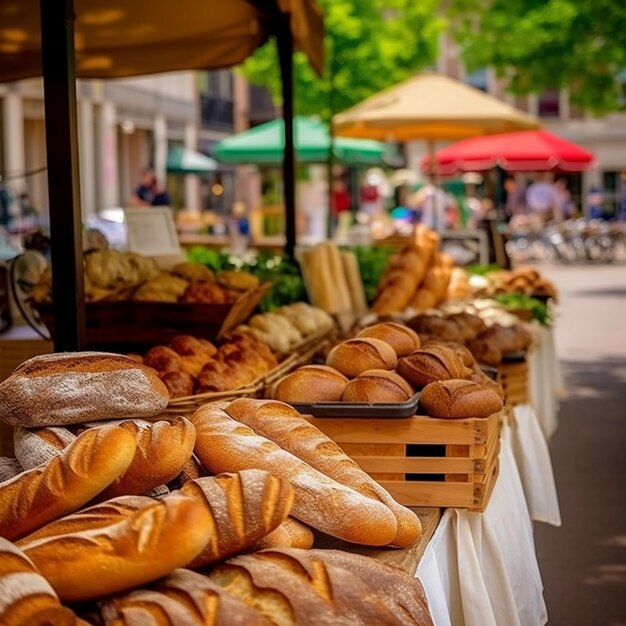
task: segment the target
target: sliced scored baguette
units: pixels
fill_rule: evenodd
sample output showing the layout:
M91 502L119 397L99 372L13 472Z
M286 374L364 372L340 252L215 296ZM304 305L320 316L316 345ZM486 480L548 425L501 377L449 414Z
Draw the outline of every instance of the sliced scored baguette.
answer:
M223 411L208 404L197 410L192 417L197 432L196 453L203 465L213 472L236 471L254 467L268 471L290 482L296 492L291 515L317 529L350 542L372 545L387 545L393 541L397 533L397 522L392 512L383 504L362 495L354 490L331 479L266 438L256 434L252 429L232 419Z
M20 538L48 523L75 510L92 499L127 469L131 464L135 451L135 439L130 433L120 427L107 427L84 432L60 454L47 463L25 472L0 485L0 536L13 540Z
M288 405L279 401L239 399L231 403L225 410L231 417L255 430L258 434L268 438L321 472L338 482L352 488L364 496L380 502L389 508L396 518L398 527L397 533L392 542L396 546L410 546L421 536L421 525L419 519L413 512L396 502L390 494L366 473L334 442L317 428L309 423L294 409Z
M309 549L313 546L314 540L314 535L310 528L301 522L289 516L284 522L273 531L258 542L255 547L256 550L275 548L290 548Z

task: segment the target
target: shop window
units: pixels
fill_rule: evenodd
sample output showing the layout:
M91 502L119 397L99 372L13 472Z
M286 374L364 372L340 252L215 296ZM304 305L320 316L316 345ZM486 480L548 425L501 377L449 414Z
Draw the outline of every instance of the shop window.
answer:
M613 216L616 212L618 207L620 190L620 173L616 171L604 171L602 174L603 201L604 207L607 212Z
M558 89L548 89L538 96L538 113L539 117L548 118L560 116L560 93Z
M484 92L488 93L488 72L487 68L481 68L476 70L467 76L467 83L471 86Z

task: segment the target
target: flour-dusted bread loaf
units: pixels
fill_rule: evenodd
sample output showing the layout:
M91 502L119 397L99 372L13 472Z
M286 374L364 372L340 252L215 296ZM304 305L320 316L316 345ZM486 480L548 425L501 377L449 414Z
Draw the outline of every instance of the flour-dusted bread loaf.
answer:
M503 402L501 398L491 385L487 385L465 380L446 380L432 383L425 387L420 396L420 407L423 412L433 417L446 418L485 418L502 410Z
M353 567L348 554L343 562L327 559L326 554L334 551L319 550L273 549L233 558L217 566L209 573L209 577L228 592L245 602L281 626L433 626L428 611L421 608L426 604L418 582L397 570L362 556ZM403 592L395 600L391 592L389 579L392 575ZM373 571L367 571L369 565Z
M289 482L262 470L248 469L237 473L201 478L187 482L179 492L192 497L206 507L213 520L213 530L203 551L188 566L192 568L200 568L250 548L284 522L292 507L294 494Z
M301 522L289 516L284 522L273 531L258 542L255 547L256 550L272 548L290 548L309 549L313 546L314 540L314 535L310 528Z
M148 417L158 415L166 408L169 398L167 390L154 371L125 356L98 352L79 352L75 353L57 353L33 357L21 364L10 377L0 384L0 418L12 425L35 427L72 424L107 418Z
M47 427L31 430L19 426L14 429L14 449L17 458L24 469L28 470L51 460L76 439L76 436L67 429L62 427Z
M169 576L161 580L150 590L139 590L103 603L101 611L104 626L273 626L276 622L267 620L261 613L226 592L207 577L184 569L177 569Z
M70 602L83 601L123 591L157 579L186 564L201 552L211 534L213 523L205 507L192 498L178 494L141 507L127 515L103 515L111 523L106 525L87 509L55 523L31 537L26 537L18 543L20 547L49 581L62 600Z
M78 626L84 623L77 619L70 609L61 606L57 595L49 583L37 570L30 559L16 546L7 540L0 538L0 625L5 626Z
M397 533L397 523L393 514L383 503L375 501L332 479L266 438L257 434L250 428L228 416L224 411L209 404L202 407L195 412L192 419L197 431L196 453L204 466L215 473L240 471L244 469L257 468L268 471L290 482L295 492L292 516L321 531L351 542L372 545L386 545L393 541Z
M421 534L421 525L416 515L410 510L396 502L389 493L367 474L328 437L288 405L277 401L264 400L238 399L231 403L226 410L229 415L299 458L323 474L386 507L396 517L397 527L395 535L388 543L400 546L408 546L415 542Z
M24 470L20 463L17 459L8 457L0 457L0 483L7 481L22 473Z
M49 522L74 511L89 501L109 485L129 467L133 459L136 447L134 436L118 426L88 430L82 434L61 453L47 463L25 472L0 485L0 536L13 540L24 536Z

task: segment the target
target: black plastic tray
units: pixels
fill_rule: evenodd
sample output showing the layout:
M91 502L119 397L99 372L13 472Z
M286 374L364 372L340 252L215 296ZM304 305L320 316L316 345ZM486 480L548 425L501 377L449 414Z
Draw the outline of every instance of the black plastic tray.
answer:
M497 381L498 376L498 372L497 368L488 366L485 366L481 365L481 370L490 378L495 381Z
M526 351L520 351L520 352L505 354L502 360L503 363L520 363L526 361Z
M360 403L338 402L290 403L298 412L316 417L343 418L404 418L416 415L419 398L418 392L412 398L405 402L393 403Z

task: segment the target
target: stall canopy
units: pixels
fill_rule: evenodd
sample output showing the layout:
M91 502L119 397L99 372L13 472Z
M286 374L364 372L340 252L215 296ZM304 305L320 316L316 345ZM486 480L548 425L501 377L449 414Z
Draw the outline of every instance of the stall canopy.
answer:
M190 149L179 146L169 147L167 158L167 172L174 174L203 174L216 171L219 166L216 161L201 153Z
M281 162L285 141L284 124L283 120L274 120L222 140L216 147L216 156L222 162L231 163L277 164ZM294 144L298 162L319 163L327 161L330 155L331 138L326 125L319 120L297 116L294 120ZM346 138L337 138L334 142L334 156L343 163L356 165L360 164L367 165L380 163L384 156L385 148L382 143L370 140L358 140Z
M440 175L448 176L463 172L488 170L498 166L509 172L534 172L543 171L566 172L580 172L591 168L594 162L594 154L575 144L546 130L530 130L469 139L458 142L439 150L436 154L437 171ZM430 169L429 159L424 159L422 165L425 172Z

